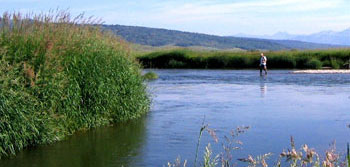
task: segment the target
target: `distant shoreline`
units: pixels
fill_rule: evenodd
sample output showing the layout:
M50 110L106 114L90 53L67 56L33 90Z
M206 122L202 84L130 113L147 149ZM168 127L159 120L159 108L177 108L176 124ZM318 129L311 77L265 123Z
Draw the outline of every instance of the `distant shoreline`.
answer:
M182 49L178 49L176 50L160 51L141 54L137 56L137 58L144 68L178 69L184 68L191 69L243 69L258 68L260 55L260 51L248 52L223 52L197 51ZM268 69L321 69L325 70L336 69L346 69L347 66L350 59L350 49L335 49L333 50L291 51L265 52L268 60L267 65ZM330 72L334 74L334 71Z
M301 70L293 71L290 73L297 74L350 74L350 69L346 69L336 70L330 69L332 70Z

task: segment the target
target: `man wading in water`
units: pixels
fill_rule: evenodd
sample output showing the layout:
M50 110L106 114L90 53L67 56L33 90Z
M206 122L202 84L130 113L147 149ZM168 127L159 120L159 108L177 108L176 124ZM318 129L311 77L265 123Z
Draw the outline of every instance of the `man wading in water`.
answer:
M266 64L267 60L266 55L265 57L263 53L261 53L260 64L260 75L262 75L262 70L266 71L265 72L265 75L267 75L267 69Z

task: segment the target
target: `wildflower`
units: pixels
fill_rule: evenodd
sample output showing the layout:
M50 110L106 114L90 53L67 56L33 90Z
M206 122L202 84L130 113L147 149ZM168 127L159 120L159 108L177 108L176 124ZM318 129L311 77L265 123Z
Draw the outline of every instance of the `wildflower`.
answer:
M283 149L283 152L279 155L282 157L286 157L287 155L287 154Z
M300 159L302 155L302 153L297 153L297 152L294 147L290 152L290 154L291 158L296 159Z
M313 159L313 158L316 153L315 151L309 148L308 147L306 144L303 146L303 149L306 154L306 158L303 160L306 162L311 163Z
M216 143L218 143L218 138L214 129L207 128L207 130L210 136L213 138Z
M328 160L330 162L336 162L338 158L338 155L336 154L332 151L333 152L326 152L326 160Z
M249 158L243 158L237 159L242 162L247 162L251 164L256 164L256 162L250 154L248 157Z
M264 167L268 167L268 166L264 158L261 160L262 167L263 166Z
M327 158L325 161L324 160L322 165L325 167L334 167L334 166Z

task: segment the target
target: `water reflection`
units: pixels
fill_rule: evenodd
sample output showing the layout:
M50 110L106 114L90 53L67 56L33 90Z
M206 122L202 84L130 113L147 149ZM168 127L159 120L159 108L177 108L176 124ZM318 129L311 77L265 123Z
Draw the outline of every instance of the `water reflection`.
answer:
M40 146L33 148L24 150L14 157L7 159L0 160L0 167L7 167L14 166L19 167L58 167L65 166L63 167L91 166L95 167L104 166L135 166L134 163L137 163L138 158L134 158L140 156L141 148L144 144L145 134L145 118L144 118L130 122L116 125L112 127L104 127L85 132L80 132L72 136L67 140L47 146ZM130 160L132 156L134 159Z
M265 98L264 97L266 96L267 88L266 81L267 83L267 76L266 75L262 75L261 77L260 75L260 85L261 97Z

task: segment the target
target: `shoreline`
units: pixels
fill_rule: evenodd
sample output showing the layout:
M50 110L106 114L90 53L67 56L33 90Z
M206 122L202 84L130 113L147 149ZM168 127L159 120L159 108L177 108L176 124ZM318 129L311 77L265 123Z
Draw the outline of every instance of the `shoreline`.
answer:
M298 70L290 72L293 74L350 74L350 69L335 70L333 69L331 70Z

